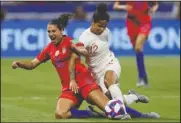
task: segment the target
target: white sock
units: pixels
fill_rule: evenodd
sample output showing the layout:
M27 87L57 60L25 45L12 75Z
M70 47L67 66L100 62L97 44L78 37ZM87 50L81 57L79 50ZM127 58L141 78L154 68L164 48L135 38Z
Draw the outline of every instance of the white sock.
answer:
M118 84L114 84L110 85L108 89L111 95L112 99L120 99L123 103L123 97L122 93L120 89L117 85Z
M125 107L122 93L120 89L117 84L114 84L110 85L108 89L111 95L112 99L118 99L122 101L123 103L123 107L125 111L126 115L127 113Z
M134 94L131 94L127 95L123 95L124 97L124 101L125 101L127 105L129 105L136 101L137 99L138 101L138 97Z

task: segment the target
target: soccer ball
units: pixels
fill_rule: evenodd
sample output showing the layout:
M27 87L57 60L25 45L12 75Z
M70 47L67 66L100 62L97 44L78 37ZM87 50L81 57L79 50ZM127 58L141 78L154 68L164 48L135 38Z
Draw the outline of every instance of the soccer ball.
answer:
M123 104L121 100L120 100L112 99L114 100L110 100L105 107L105 112L108 118L113 119L120 119L125 113L123 106Z

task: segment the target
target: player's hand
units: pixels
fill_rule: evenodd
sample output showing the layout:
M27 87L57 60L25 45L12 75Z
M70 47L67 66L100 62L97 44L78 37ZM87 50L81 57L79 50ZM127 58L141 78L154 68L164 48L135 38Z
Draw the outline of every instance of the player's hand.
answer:
M79 51L79 49L75 44L71 44L71 49L77 51Z
M71 44L71 49L74 51L78 51L79 53L79 50L75 44Z
M75 94L78 93L79 86L78 88L76 81L77 80L71 80L70 82L69 89L71 89Z
M76 48L76 45L75 44L71 44L71 48Z
M130 11L134 8L132 6L128 5L126 5L126 9L125 7L126 11Z
M18 61L14 61L12 64L12 68L14 69L19 68L20 62Z

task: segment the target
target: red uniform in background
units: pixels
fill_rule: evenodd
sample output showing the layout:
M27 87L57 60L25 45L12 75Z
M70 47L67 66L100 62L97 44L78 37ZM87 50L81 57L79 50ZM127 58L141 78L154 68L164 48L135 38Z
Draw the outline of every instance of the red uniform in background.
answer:
M71 38L65 36L61 43L56 47L51 41L42 51L37 57L38 60L42 62L46 61L50 59L51 59L52 64L54 65L60 78L62 86L62 93L60 96L60 98L67 98L71 100L77 105L81 103L82 101L82 99L78 98L80 96L84 98L86 100L89 93L89 92L95 89L99 88L99 87L94 80L86 67L82 64L81 63L79 58L76 62L75 69L76 81L79 88L79 96L74 94L69 88L70 80L69 68L68 64L70 59L71 51L71 47L72 41L71 43Z
M132 9L129 11L128 12L126 23L127 29L128 30L128 34L130 38L133 45L134 47L135 43L135 40L137 35L140 33L147 35L148 35L151 29L151 18L149 14L148 13L149 7L148 2L143 1L139 2L135 1L136 2L126 2L126 4L132 6Z

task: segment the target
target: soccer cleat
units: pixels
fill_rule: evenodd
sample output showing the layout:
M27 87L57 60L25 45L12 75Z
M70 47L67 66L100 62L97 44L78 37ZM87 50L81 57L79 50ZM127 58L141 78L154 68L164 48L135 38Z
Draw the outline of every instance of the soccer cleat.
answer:
M137 93L133 90L129 90L128 93L129 94L133 94L137 96L138 100L136 100L136 103L140 102L144 103L148 103L149 101L148 97L144 96L146 95L141 95Z
M102 113L98 112L95 110L94 109L92 106L88 106L86 109L90 114L92 117L105 117L103 118L107 117L105 113L103 111Z
M123 120L131 119L131 116L129 114L125 114L123 115L122 115L120 119Z
M144 85L147 89L149 86L149 84L147 76L146 76L144 77L143 78Z
M136 87L140 87L145 85L144 81L141 79L140 78L140 82L139 80L136 85L138 86Z
M142 114L142 118L152 118L156 119L160 118L160 115L159 114L155 112L150 112L152 113L144 113Z
M140 87L143 86L147 88L149 87L148 79L146 75L145 77L139 79L139 80L136 85L138 86L136 87Z
M95 111L94 113L94 110L92 106L88 106L86 109L92 117L98 117L98 115Z

